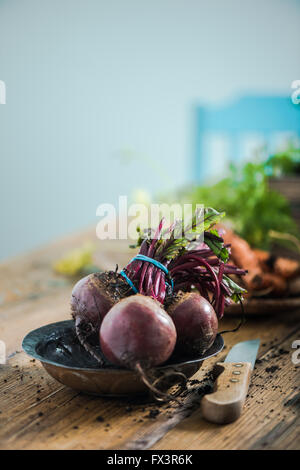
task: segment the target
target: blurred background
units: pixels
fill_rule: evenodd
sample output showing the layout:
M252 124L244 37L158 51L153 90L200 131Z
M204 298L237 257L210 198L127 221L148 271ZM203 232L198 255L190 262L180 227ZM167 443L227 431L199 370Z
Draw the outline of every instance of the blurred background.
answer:
M299 162L300 106L291 102L292 82L300 78L300 0L209 0L154 0L150 2L113 0L0 0L0 79L6 83L6 105L0 105L0 181L1 227L0 260L34 248L63 235L97 223L96 208L101 203L117 204L119 195L127 195L133 199L172 200L207 202L227 211L237 220L236 229L257 246L264 245L263 234L284 224L283 230L296 235L299 210ZM252 230L259 207L260 230ZM270 187L283 194L282 198L269 193ZM293 219L289 214L291 203Z

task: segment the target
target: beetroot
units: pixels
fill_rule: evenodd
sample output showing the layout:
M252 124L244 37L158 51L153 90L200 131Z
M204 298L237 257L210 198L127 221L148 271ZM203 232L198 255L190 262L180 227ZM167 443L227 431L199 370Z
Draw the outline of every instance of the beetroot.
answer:
M84 278L75 285L72 294L71 305L77 336L82 345L101 363L103 362L97 351L99 344L99 329L102 349L104 354L111 362L137 370L146 382L144 370L165 362L171 354L174 348L177 328L177 349L185 354L203 354L212 344L216 336L218 324L217 318L222 318L225 306L233 301L239 301L245 291L230 278L231 274L244 275L245 271L227 263L229 256L229 247L213 228L223 215L211 208L207 208L202 211L196 211L190 221L178 220L165 229L163 218L155 231L148 229L143 232L139 229L139 238L136 246L140 246L140 251L121 272L96 273ZM172 315L174 322L163 309L163 305ZM195 289L199 294L191 294Z
M145 370L163 363L170 357L174 349L176 341L176 330L173 322L171 318L162 308L159 302L149 297L138 294L133 296L126 298L114 305L105 317L100 328L100 342L102 351L108 360L115 364L130 368L136 371L150 390L158 397L166 399L172 398L161 391L151 384ZM184 375L176 372L172 375Z
M169 315L162 309L159 303L151 298L138 294L133 296L126 298L114 305L104 319L100 329L100 338L101 348L104 354L112 363L135 369L136 362L147 368L161 364L169 358L173 351L176 341L176 330L173 322Z
M216 337L218 329L218 320L214 309L210 303L203 297L197 293L179 293L168 309L168 311L176 327L177 337L176 349L184 355L203 355L213 343Z
M71 310L72 316L75 321L75 327L78 338L82 345L101 363L102 360L91 345L96 344L98 340L99 329L103 319L112 306L124 295L124 289L128 290L128 287L123 278L114 272L107 272L105 273L93 273L83 278L76 283L72 291L71 300Z

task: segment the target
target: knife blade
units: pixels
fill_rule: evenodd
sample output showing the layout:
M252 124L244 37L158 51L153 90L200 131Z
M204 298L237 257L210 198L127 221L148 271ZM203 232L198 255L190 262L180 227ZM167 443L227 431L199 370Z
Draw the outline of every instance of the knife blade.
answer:
M216 364L216 371L218 374L214 387L213 393L204 396L201 403L202 414L205 419L212 422L220 424L224 424L232 422L239 418L241 414L248 390L250 381L251 373L254 367L260 343L260 339L256 339L238 343L230 350L224 362L220 362Z
M224 362L247 362L251 363L253 369L254 367L260 343L260 339L253 339L255 340L250 340L238 343L234 345L227 355Z

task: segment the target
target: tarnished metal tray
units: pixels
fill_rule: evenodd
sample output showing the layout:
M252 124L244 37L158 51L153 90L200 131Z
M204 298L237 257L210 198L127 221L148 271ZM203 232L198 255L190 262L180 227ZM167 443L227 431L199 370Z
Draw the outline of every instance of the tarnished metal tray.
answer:
M105 367L99 367L93 358L89 357L88 353L78 344L76 347L78 357L82 356L88 363L84 366L79 361L73 360L71 352L69 358L59 357L53 360L53 355L51 355L45 346L56 338L65 337L74 333L74 324L73 320L67 320L46 325L34 330L27 334L23 341L22 346L25 352L30 356L40 361L49 374L61 383L69 387L85 393L104 396L115 397L142 394L148 392L147 388L140 378L137 373L128 369L122 368L107 364ZM205 355L197 358L180 360L176 356L172 356L167 363L161 366L151 369L151 374L155 380L171 372L178 372L190 378L201 368L203 361L221 352L224 346L224 341L221 335L217 335L215 342ZM172 384L165 383L163 387L167 390L170 386L176 385L174 378L176 383L176 375L169 374L173 379Z

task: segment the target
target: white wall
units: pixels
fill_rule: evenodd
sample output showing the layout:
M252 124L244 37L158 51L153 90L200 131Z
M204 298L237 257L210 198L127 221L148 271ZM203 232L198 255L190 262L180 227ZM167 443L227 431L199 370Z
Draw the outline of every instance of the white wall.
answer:
M300 0L143 0L0 0L0 79L6 83L6 105L0 105L0 192L1 212L0 259L20 252L90 223L96 223L95 209L102 202L115 202L119 194L130 194L135 187L144 187L153 193L187 181L192 150L192 106L197 102L222 100L244 91L289 94L292 80L300 79ZM159 178L157 167L169 177Z

